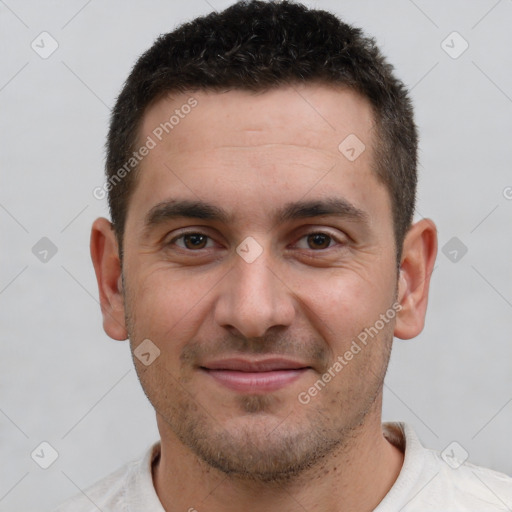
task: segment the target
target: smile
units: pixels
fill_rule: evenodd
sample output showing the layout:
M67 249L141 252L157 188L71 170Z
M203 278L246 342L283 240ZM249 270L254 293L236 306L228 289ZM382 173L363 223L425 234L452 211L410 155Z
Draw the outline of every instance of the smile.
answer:
M251 361L239 359L226 359L226 360L211 362L199 368L222 385L232 390L240 392L261 393L274 391L289 385L305 373L310 367L302 363L294 361L282 359L269 359L258 361Z

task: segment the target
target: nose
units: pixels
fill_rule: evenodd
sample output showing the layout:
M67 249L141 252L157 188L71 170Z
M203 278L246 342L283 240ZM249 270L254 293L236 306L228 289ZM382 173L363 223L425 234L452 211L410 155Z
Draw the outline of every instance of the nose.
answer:
M234 266L219 284L219 294L215 309L215 318L217 325L236 332L236 334L249 338L263 337L269 329L277 326L282 327L291 325L295 315L294 294L279 271L280 266L272 263L271 258L267 257L268 251L264 251L257 259L249 263L242 258L236 255Z

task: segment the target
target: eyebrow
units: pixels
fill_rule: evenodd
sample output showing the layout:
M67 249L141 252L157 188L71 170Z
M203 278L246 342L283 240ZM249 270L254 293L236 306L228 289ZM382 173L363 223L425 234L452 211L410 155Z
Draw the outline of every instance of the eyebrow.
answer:
M150 209L145 217L144 226L144 234L148 234L154 228L170 220L178 218L185 218L216 221L229 225L234 219L234 215L220 207L200 200L170 199L159 203ZM279 208L274 215L275 222L282 223L287 221L325 216L335 216L362 223L369 223L369 215L345 199L337 197L328 198L305 201L290 202Z

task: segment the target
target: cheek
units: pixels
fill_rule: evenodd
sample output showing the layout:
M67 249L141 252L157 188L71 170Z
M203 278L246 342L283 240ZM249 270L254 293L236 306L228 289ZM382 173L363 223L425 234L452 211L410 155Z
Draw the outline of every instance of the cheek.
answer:
M173 270L167 268L153 271L145 275L141 275L133 289L133 298L131 302L134 308L134 317L136 318L135 335L138 339L149 338L167 351L173 351L171 347L178 349L194 336L204 314L204 307L208 300L208 291L213 287L208 284L208 279L197 279L192 276L179 278Z
M381 314L391 307L393 298L393 287L390 280L380 275L380 282L375 278L367 273L345 269L309 277L306 284L302 275L301 293L297 295L303 303L303 313L310 318L310 322L316 326L326 340L343 340L343 344L349 339L358 335L364 328L374 324ZM296 284L300 283L301 278L297 275Z

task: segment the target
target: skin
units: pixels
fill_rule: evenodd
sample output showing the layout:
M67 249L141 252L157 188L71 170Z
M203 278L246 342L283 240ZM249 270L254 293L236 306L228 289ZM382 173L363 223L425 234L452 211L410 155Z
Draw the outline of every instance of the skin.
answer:
M313 83L254 94L246 91L196 92L162 98L147 109L140 131L141 145L155 128L193 95L199 104L141 161L137 184L129 204L124 239L124 258L122 270L116 240L108 219L98 218L92 226L91 252L97 278L106 334L119 341L129 337L133 351L147 338L159 348L160 356L148 366L133 358L141 383L156 412L162 450L153 470L154 487L166 511L206 510L297 511L369 511L375 508L398 478L404 455L384 438L381 425L382 387L394 336L409 340L423 329L431 273L438 248L434 222L424 218L410 228L404 243L399 273L396 267L396 254L389 192L372 171L374 123L369 101L351 91ZM294 381L275 391L235 391L224 386L200 368L213 360L235 356L253 360L278 354L302 362L307 369ZM226 221L174 217L145 230L144 218L154 206L172 198L202 200L225 209L233 217ZM341 197L364 213L364 219L326 215L276 222L273 213L287 202ZM396 302L402 309L306 405L298 400L348 349L361 332L376 323ZM355 134L367 147L355 161L349 161L337 147L349 134ZM254 237L263 252L249 264L235 250L248 237ZM182 229L207 236L178 238Z

